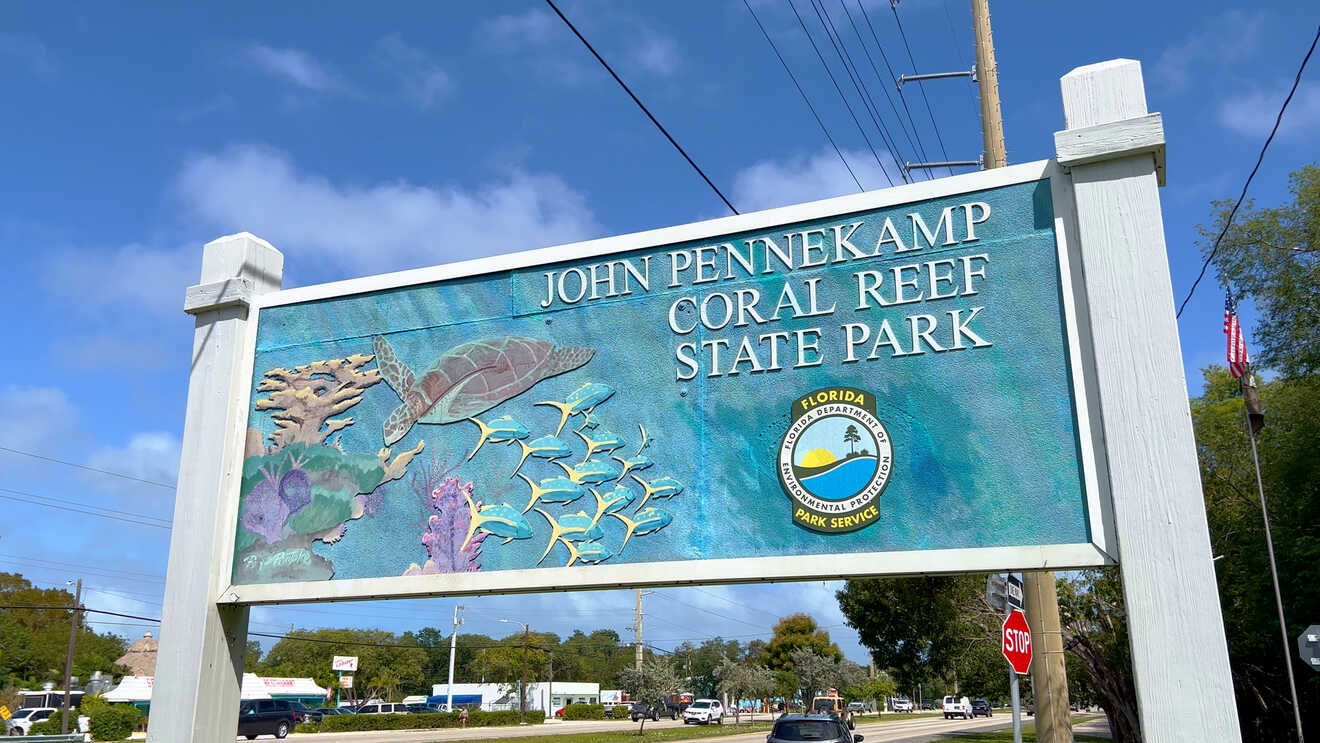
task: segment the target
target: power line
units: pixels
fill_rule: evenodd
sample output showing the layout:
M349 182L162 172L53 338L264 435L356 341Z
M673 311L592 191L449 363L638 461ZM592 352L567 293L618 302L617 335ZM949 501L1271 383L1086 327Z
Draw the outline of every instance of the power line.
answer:
M168 530L173 527L162 518L146 515L94 506L75 507L49 501L57 500L48 496L42 496L26 492L0 487L0 493L8 493L12 495L0 495L1 499L87 515ZM87 509L95 509L99 512Z
M865 190L840 149L826 127L787 63L752 8L748 0L743 0L746 7L787 73L827 139L860 191Z
M550 7L625 91L673 146L735 215L740 213L658 120L614 70L604 59L556 5L552 0L545 0Z
M664 593L657 592L655 595L659 597L702 612L707 613L720 618L754 627L761 628L764 626L726 615L692 604L686 602Z
M942 139L939 128L933 113L933 109L926 94L923 81L918 81L918 85L940 147L946 162L951 159L948 154ZM897 2L891 2L891 7L900 36L913 69L914 74L918 72L914 57L897 11ZM950 175L952 175L952 169L948 168Z
M1242 191L1224 223L1212 246L1212 250L1204 261L1196 278L1176 313L1176 319L1180 317L1205 274L1209 265L1219 250L1221 242L1232 224L1233 219L1243 202L1249 187L1261 165L1266 152L1277 132L1283 116L1299 85L1306 67L1320 39L1320 26L1318 26L1316 34L1296 73L1294 81L1276 116L1273 126L1259 153L1258 158L1243 186Z
M949 6L948 0L944 0L943 4L953 45L957 53L959 61L961 67L966 67L967 63L962 51L961 45L957 37L955 26Z
M7 447L0 446L0 451L8 452L84 470L151 485L170 489L174 489L177 485L142 478L118 472L92 467L35 453Z
M881 162L877 152L865 132L841 88L806 26L804 21L795 6L793 0L786 0L798 21L801 28L820 61L840 98L878 164ZM893 185L892 180L880 165L891 186Z
M843 8L860 46L863 50L870 66L890 107L909 146L915 152L919 151L903 120L888 91L888 85L885 80L880 74L858 28L853 16L847 7L843 0L839 0L841 7ZM903 176L907 177L906 169Z
M878 108L861 78L856 66L828 12L824 10L823 1L810 0L813 9L824 30L861 100L864 107L892 157L899 158L897 147L887 129L880 121ZM909 182L906 172L900 169L900 174L904 182ZM893 184L887 172L885 172L886 178Z
M898 77L887 58L884 48L880 41L876 30L864 5L861 0L855 0L871 33L873 39L889 74L890 80L897 81ZM924 162L929 161L929 157L926 153L917 125L904 96L900 90L898 96L912 130L912 134L916 139L917 148Z

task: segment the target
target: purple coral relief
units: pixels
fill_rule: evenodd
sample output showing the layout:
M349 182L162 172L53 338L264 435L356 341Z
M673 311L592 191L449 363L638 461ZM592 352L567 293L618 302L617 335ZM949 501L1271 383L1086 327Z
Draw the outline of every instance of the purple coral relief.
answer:
M290 514L310 503L312 497L309 476L302 469L292 469L281 478L279 489L279 497L287 507Z
M480 557L481 545L487 533L476 533L464 548L463 545L470 523L470 515L466 500L472 496L473 486L471 482L460 485L458 478L450 477L431 492L431 508L437 512L429 516L427 525L421 538L430 558L423 572L445 573L474 572L480 569L480 564L475 561Z
M245 508L242 518L243 526L249 531L260 536L268 543L273 544L280 539L281 531L290 511L273 480L268 477L257 484L245 500Z

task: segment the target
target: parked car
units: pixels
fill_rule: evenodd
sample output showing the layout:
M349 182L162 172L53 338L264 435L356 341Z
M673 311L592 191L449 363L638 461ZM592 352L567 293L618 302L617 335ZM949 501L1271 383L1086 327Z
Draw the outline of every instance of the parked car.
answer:
M237 733L251 740L263 734L270 734L277 738L284 738L293 730L298 720L298 714L293 707L294 703L286 700L252 700L240 702Z
M401 703L372 703L364 705L356 710L357 714L365 715L386 714L409 714L408 706Z
M444 711L442 706L428 703L412 703L404 705L409 714L433 714L440 713Z
M933 699L922 699L921 710L931 711L935 711L939 709L939 703Z
M973 717L979 716L992 717L991 707L988 701L984 699L973 699L971 702L971 706Z
M787 714L777 719L767 739L767 743L802 743L808 741L815 743L862 743L864 736L851 734L845 725L833 715L815 715Z
M347 707L324 707L311 710L309 714L312 720L318 722L329 716L352 714L354 713L352 709Z
M866 710L866 703L858 701L850 702L848 706L849 711L856 714L864 713Z
M49 707L34 707L30 708L22 708L15 711L10 719L5 722L6 735L26 736L32 726L39 722L49 719L51 715L59 712L59 708Z
M970 700L966 697L945 696L943 699L942 710L945 720L957 717L964 719L972 719L972 712Z
M645 718L658 721L662 710L666 707L661 703L649 703L637 701L630 704L629 715L633 722L637 722Z
M720 701L713 699L697 699L687 706L683 713L683 724L722 724L724 710Z
M892 703L893 711L897 713L911 713L914 711L913 704L908 698L895 698Z

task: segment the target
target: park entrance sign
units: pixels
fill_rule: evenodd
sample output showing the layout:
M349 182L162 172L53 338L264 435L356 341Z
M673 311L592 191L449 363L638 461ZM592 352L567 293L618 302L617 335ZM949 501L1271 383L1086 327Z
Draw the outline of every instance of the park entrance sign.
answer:
M320 286L280 290L283 256L246 232L209 243L184 305L197 324L166 586L152 743L229 741L235 729L250 606L273 603L918 574L1121 566L1145 739L1236 741L1237 724L1188 410L1157 193L1164 174L1162 124L1146 110L1139 64L1121 60L1077 69L1063 79L1066 130L1056 135L1055 159L723 219Z
M1069 217L1063 171L1042 162L721 220L366 279L266 294L255 298L242 477L238 486L230 592L241 602L399 595L464 594L701 581L741 581L940 571L1097 565L1111 562L1088 422L1092 416L1072 295L1074 262L1063 224Z

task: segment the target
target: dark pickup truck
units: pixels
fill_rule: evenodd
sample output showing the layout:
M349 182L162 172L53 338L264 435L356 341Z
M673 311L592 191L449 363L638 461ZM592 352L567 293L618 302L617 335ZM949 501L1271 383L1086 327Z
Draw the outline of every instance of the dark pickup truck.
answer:
M294 728L298 720L298 713L291 702L286 700L249 700L240 703L237 733L252 741L260 735L269 734L281 739L286 737Z

